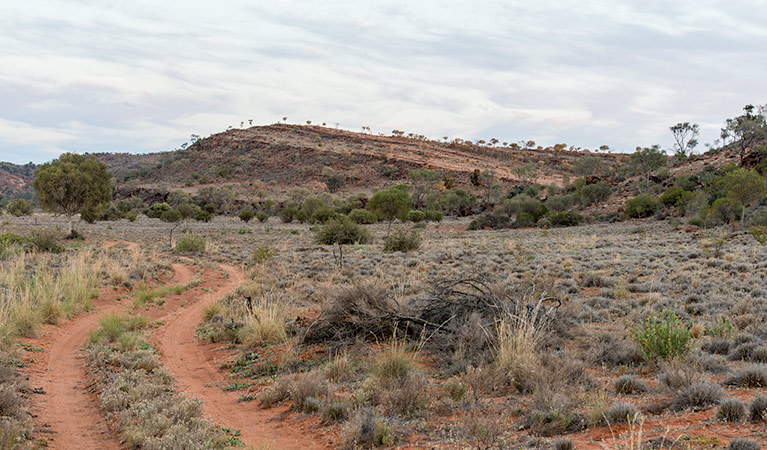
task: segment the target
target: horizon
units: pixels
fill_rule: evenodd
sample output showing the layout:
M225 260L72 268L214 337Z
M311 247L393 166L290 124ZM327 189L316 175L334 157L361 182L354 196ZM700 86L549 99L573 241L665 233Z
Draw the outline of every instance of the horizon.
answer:
M607 144L613 152L625 153L655 144L669 150L673 142L669 127L681 121L701 124L698 153L718 138L725 119L740 114L745 104L764 104L758 83L766 53L767 31L761 26L767 15L757 0L735 5L718 2L615 2L609 6L595 0L567 7L548 0L532 5L517 2L487 1L478 9L460 2L444 3L370 2L362 6L345 0L320 5L290 0L254 5L242 0L226 0L215 5L195 0L178 7L142 1L104 6L90 0L79 0L77 9L64 6L54 0L35 0L11 6L1 20L0 45L6 61L0 71L0 90L5 102L0 118L0 160L18 164L47 162L68 151L79 153L149 153L175 150L193 134L208 136L250 120L262 124L279 123L284 115L296 126L310 121L355 132L369 126L371 133L389 135L394 128L440 140L445 136L475 141L480 139L513 142L532 140L544 147L561 144L595 150Z

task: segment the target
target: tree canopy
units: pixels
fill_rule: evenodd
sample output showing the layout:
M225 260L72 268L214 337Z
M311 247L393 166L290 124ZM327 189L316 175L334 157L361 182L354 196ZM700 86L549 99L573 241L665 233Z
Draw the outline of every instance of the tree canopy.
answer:
M411 209L411 202L407 190L399 186L395 186L388 189L377 192L369 201L367 207L379 217L379 219L388 221L387 236L388 236L392 223L397 217L404 221L408 213Z
M92 156L88 157L71 153L66 153L49 163L44 164L36 171L33 186L43 209L50 212L67 216L70 236L73 232L72 218L77 214L89 210L95 210L112 199L112 189L111 174L106 165Z

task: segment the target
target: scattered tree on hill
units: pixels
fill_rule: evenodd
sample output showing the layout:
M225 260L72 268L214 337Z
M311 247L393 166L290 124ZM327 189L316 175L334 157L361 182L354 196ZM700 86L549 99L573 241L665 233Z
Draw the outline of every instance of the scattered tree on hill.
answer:
M438 184L442 180L442 176L439 172L427 169L422 169L420 170L411 170L408 174L413 188L411 196L414 208L422 208L426 206L426 198L435 191Z
M573 164L572 169L572 173L580 177L592 175L597 176L605 175L605 166L602 158L591 155L584 155L576 160Z
M537 165L533 162L529 162L512 168L512 171L519 181L527 185L533 184L537 178Z
M485 169L481 175L481 186L483 190L484 203L487 205L494 204L497 202L502 190L502 185L497 182L498 178L495 171L491 169Z
M66 216L68 220L68 231L70 236L74 234L73 221L73 216L86 210L94 210L112 199L112 188L111 175L106 165L92 157L69 153L65 153L53 161L42 165L35 174L33 185L35 191L44 210Z
M665 166L667 161L667 155L660 149L659 145L652 145L654 146L638 149L630 155L629 164L636 174L643 175L648 182L653 171Z
M676 151L676 155L684 159L691 154L693 150L698 144L697 137L699 134L699 124L690 124L688 121L683 123L679 123L671 127L670 130L672 132L675 142L674 147Z
M742 165L746 152L767 137L767 106L761 106L756 108L752 105L746 105L743 109L745 114L726 120L725 127L721 129L721 137L725 142L729 137L736 142L739 153L740 165Z
M380 220L384 220L388 221L387 232L387 236L389 235L393 221L398 218L404 221L412 205L407 190L401 186L395 186L388 189L377 192L369 201L367 207L378 216Z
M738 168L729 172L726 176L722 178L722 183L729 197L741 203L743 206L741 213L740 222L741 228L743 225L747 206L764 198L765 194L765 183L761 176L754 169L748 170L742 168Z

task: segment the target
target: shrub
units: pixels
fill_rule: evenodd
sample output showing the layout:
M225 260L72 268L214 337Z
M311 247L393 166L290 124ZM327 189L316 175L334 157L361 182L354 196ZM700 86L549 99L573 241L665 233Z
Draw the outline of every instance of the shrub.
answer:
M724 381L724 384L729 386L749 388L760 388L767 387L767 368L760 365L756 365L748 367L739 370L731 377Z
M260 223L264 223L269 219L269 215L265 212L263 211L259 211L261 212L256 213L255 217Z
M135 222L135 221L138 217L138 215L136 211L130 211L125 214L125 218L130 222Z
M431 210L426 210L425 213L426 220L432 222L441 222L443 219L443 215L441 211Z
M182 219L181 213L176 209L170 209L161 213L159 217L161 221L169 223L173 223L177 222Z
M175 248L175 252L179 253L192 252L204 252L206 247L206 239L202 236L197 236L187 235L179 238L176 244Z
M501 229L510 227L510 219L508 216L497 213L486 213L475 219L470 222L468 229L473 231L487 229Z
M581 194L584 204L588 206L589 205L600 203L608 199L612 193L612 187L605 181L599 181L599 182L587 185L581 190Z
M354 209L350 211L348 216L351 221L357 224L374 224L378 221L376 216L373 212L363 209Z
M710 207L709 212L707 217L714 221L714 223L723 223L728 224L739 220L743 207L741 203L736 200L727 197L716 200Z
M632 337L639 347L644 357L649 361L659 359L668 360L688 354L691 341L689 326L681 321L680 317L675 314L670 310L665 310L661 316L651 315L641 324L632 331Z
M516 227L530 227L535 225L536 220L534 216L526 212L522 212L517 215L513 225Z
M761 450L762 446L758 443L752 440L741 438L734 438L729 442L728 450Z
M359 225L354 223L346 217L338 219L333 219L318 230L316 238L318 243L323 245L363 244L368 243L370 239L368 232Z
M279 214L280 218L283 223L291 223L295 219L298 212L297 208L291 207L286 207L281 209Z
M407 220L415 223L424 221L426 219L426 215L425 212L417 210L412 210L408 213L407 218Z
M555 227L565 227L574 226L578 225L583 222L584 218L579 214L572 211L566 212L550 212L547 216L551 225Z
M150 218L160 218L165 211L171 210L171 206L164 202L162 203L156 203L152 204L146 212L146 216Z
M672 410L679 411L690 408L697 409L701 409L719 403L722 395L721 389L717 384L700 382L681 388L678 394L672 405Z
M324 224L333 219L339 215L333 209L327 206L323 205L318 208L314 211L310 217L310 222L314 224L315 223Z
M763 226L752 226L749 231L752 236L761 244L763 245L767 244L767 227Z
M264 262L272 258L278 254L278 250L273 248L267 244L268 245L263 245L255 249L252 255L253 262L259 264Z
M29 241L32 247L36 250L41 252L60 253L64 251L64 247L60 245L58 236L55 232L48 230L36 230L31 234Z
M625 212L626 216L634 218L642 218L651 216L659 209L660 205L657 199L654 195L644 194L631 199L626 202Z
M241 211L239 215L240 220L241 220L246 223L247 223L255 217L255 214L252 209L248 208L246 208Z
M749 406L749 420L756 422L761 421L767 419L767 396L755 396L752 400Z
M678 208L684 210L686 206L693 198L695 194L692 192L676 186L673 186L666 191L660 198L661 203L667 206L673 206Z
M32 215L32 206L26 199L16 198L18 199L11 200L6 207L7 212L12 215L18 217Z
M419 232L415 230L405 231L407 230L398 230L384 238L383 250L386 252L396 252L394 251L407 252L417 250L421 244L421 238Z
M648 391L647 386L639 379L632 375L623 375L616 380L614 384L615 392L617 394L624 394L629 395L640 394Z
M639 410L633 405L626 403L621 403L612 406L604 412L605 417L608 422L612 424L619 423L634 423L639 414Z
M415 368L415 362L413 356L405 347L406 346L395 342L388 346L376 356L372 370L377 378L385 382L395 382L403 380L409 377Z
M717 420L722 422L739 423L743 421L746 413L746 408L744 403L736 399L729 398L724 400L722 402L717 410L716 417Z

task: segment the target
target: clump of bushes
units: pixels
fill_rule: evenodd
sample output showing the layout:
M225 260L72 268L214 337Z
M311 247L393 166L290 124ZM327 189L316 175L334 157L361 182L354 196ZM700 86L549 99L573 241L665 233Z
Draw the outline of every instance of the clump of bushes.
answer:
M377 216L372 212L368 210L362 209L354 209L349 212L348 216L351 221L357 224L374 224L378 222Z
M11 200L6 207L7 212L12 215L18 217L31 215L33 209L31 204L25 199L17 198L18 199Z

